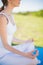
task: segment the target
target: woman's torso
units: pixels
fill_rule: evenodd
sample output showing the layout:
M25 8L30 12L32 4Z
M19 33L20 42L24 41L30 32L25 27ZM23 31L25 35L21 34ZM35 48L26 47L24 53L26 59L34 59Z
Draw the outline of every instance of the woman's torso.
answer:
M5 16L7 21L8 21L7 28L6 27L7 31L7 41L10 46L11 44L14 32L16 32L16 26L14 22L14 19L12 15L9 15L5 13L1 12L0 15L4 15ZM7 51L4 47L3 44L1 37L0 38L0 52L1 52L0 55L1 57L1 53L3 55L4 52L5 54ZM2 50L4 50L3 51L2 53ZM5 53L4 51L5 51L6 51Z

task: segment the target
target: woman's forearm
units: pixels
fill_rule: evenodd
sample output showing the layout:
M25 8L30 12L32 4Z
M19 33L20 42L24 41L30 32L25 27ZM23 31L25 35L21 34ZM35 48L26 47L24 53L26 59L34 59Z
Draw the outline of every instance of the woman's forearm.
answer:
M21 43L33 42L35 40L31 39L27 40L22 40L15 38L14 37L12 42L23 42Z
M18 50L12 47L7 44L7 45L4 46L7 50L12 52L13 53L18 54L24 56L25 56L25 53Z
M13 38L12 42L26 42L24 40L16 39L18 38Z

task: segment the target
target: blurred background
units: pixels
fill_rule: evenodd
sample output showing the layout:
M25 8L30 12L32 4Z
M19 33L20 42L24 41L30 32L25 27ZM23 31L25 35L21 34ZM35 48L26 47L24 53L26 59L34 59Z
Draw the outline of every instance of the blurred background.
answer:
M32 39L32 37L35 41L35 46L43 47L43 0L21 0L20 6L13 9L13 14L15 19L15 23L16 23L18 29L17 30L15 34L14 35L15 37L23 40Z

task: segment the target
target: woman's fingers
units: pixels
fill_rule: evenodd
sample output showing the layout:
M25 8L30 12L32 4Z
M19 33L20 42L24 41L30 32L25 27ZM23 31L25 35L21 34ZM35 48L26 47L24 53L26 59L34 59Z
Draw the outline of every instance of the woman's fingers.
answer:
M37 57L39 55L39 51L37 49L36 54Z
M30 39L25 42L33 42L34 40L35 39Z
M26 57L33 59L39 55L39 51L37 50L36 49L36 54L31 54L35 51L33 49L31 52L27 52L26 55Z

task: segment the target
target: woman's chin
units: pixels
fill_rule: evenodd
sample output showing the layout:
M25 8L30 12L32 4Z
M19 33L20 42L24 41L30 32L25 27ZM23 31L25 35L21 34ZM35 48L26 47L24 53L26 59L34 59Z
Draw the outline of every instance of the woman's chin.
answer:
M14 6L17 7L19 7L19 5Z

